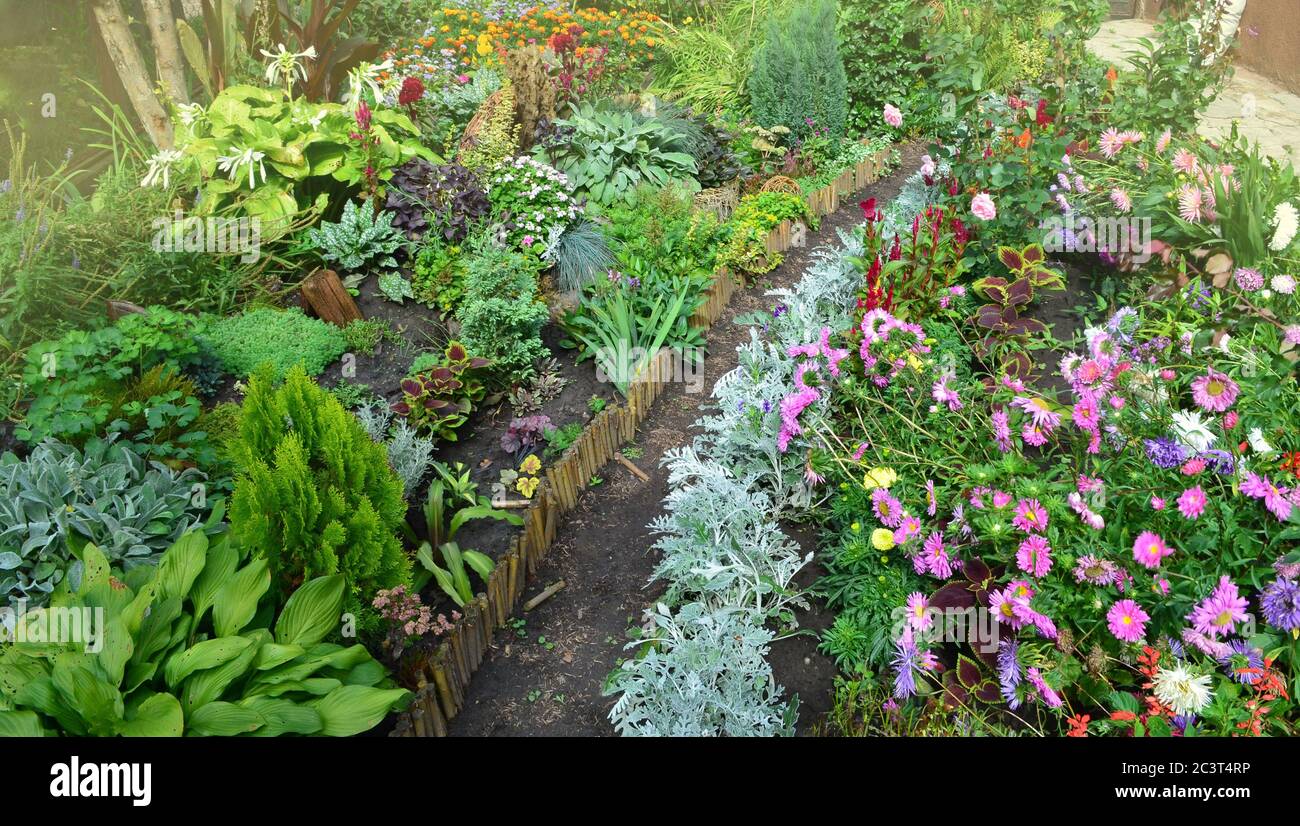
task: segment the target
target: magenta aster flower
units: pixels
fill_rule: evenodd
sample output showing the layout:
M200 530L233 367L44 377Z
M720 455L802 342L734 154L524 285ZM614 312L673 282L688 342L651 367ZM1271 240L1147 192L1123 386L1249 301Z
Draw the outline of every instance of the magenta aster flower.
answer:
M1063 701L1055 691L1046 683L1037 667L1027 669L1026 675L1029 682L1033 687L1039 698L1050 707L1057 708L1063 706Z
M1110 584L1114 581L1117 569L1114 563L1090 554L1086 554L1078 558L1073 572L1077 582L1082 583L1086 581L1091 584L1102 586Z
M1024 396L1016 396L1011 405L1021 410L1030 416L1034 425L1050 433L1060 424L1060 415L1052 409L1050 403L1039 397L1032 398Z
M1021 601L1004 591L992 591L989 596L989 610L997 622L1009 625L1014 629L1020 629L1025 623L1016 613L1016 605Z
M1108 628L1118 640L1128 643L1138 642L1143 638L1145 631L1145 623L1150 617L1136 602L1130 599L1126 599L1116 602L1107 613Z
M1185 519L1193 520L1199 517L1203 512L1207 503L1207 498L1201 487L1197 485L1184 491L1179 497L1177 501L1179 511Z
M1235 632L1237 623L1246 621L1249 616L1246 612L1247 600L1240 595L1234 583L1226 575L1221 577L1218 584L1210 596L1197 605L1187 617L1197 632L1211 637L1228 636Z
M1037 499L1022 499L1017 505L1013 522L1015 527L1027 533L1040 533L1046 529L1048 522L1048 514L1041 504Z
M921 527L920 521L914 517L904 515L900 525L894 532L894 540L896 545L902 545L908 542L915 536L920 533Z
M948 579L952 574L951 563L944 544L942 534L937 531L929 535L923 545L923 555L926 565L926 570L932 575L940 579Z
M907 607L907 620L909 625L916 630L921 631L928 630L933 624L933 616L927 612L929 605L928 598L921 592L914 592L909 595L906 603Z
M937 510L937 496L933 480L927 479L925 485L927 508L927 515L934 516Z
M1035 577L1041 578L1049 572L1052 566L1051 548L1046 539L1037 535L1031 535L1020 543L1017 554L1017 563L1021 570L1031 574Z
M1151 569L1158 568L1162 560L1174 552L1157 533L1149 531L1144 531L1137 536L1133 546L1133 553L1134 559L1145 567Z
M1257 270L1249 268L1237 268L1234 273L1234 280L1237 286L1245 292L1255 292L1263 288L1264 284L1264 276Z
M950 411L956 411L962 409L963 405L957 392L948 387L948 382L954 377L950 374L945 373L939 380L933 383L932 390L932 396L937 403L946 404Z
M1193 401L1204 410L1214 412L1224 412L1234 404L1239 394L1239 386L1226 375L1210 369L1207 374L1199 377L1192 383Z
M885 525L891 528L899 528L905 515L900 501L892 496L886 488L876 488L872 493L873 510L877 518Z
M1165 499L1153 495L1151 498L1150 503L1151 508L1156 511L1162 511L1166 505Z
M1021 436L1025 443L1039 448L1048 442L1047 435L1042 428L1030 422L1026 422L1022 429Z

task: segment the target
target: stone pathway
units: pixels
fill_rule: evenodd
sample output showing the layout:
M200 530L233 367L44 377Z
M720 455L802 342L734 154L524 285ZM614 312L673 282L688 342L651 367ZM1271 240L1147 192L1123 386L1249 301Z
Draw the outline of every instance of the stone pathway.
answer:
M1266 154L1279 158L1287 157L1300 169L1300 96L1291 93L1272 81L1238 64L1230 83L1204 115L1198 131L1204 136L1217 140L1228 134L1234 120L1238 121L1240 133L1259 143ZM1089 44L1090 50L1100 58L1118 64L1125 62L1127 53L1137 48L1138 38L1155 36L1151 22L1137 19L1107 21Z

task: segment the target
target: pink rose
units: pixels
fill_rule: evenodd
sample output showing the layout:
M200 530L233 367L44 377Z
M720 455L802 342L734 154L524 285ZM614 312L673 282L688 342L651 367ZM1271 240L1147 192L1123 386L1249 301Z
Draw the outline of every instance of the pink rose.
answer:
M987 221L994 220L997 216L996 208L993 200L989 194L985 192L981 192L974 197L971 204L971 211L975 216L981 220Z
M901 127L903 122L903 117L901 111L895 106L891 104L886 104L884 108L883 115L885 122L890 126L896 128Z

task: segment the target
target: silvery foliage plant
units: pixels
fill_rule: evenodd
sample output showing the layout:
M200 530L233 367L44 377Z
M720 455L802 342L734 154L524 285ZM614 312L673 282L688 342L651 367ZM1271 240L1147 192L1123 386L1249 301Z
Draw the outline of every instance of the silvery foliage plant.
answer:
M738 479L721 463L702 460L691 447L670 451L667 457L669 493L665 500L665 513L651 523L651 529L660 536L655 545L663 557L653 577L670 583L664 598L674 604L690 598L719 609L738 605L753 609L756 615L779 620L790 603L805 605L793 588L794 575L811 560L811 554L801 558L800 549L771 522L773 507L769 496L757 488L753 477Z
M769 292L781 308L762 331L752 329L749 341L738 348L738 366L714 385L715 412L696 423L704 430L691 447L667 453L663 462L671 469L664 513L652 523L662 560L654 576L667 582L666 600L679 604L676 615L662 603L653 614L654 632L642 657L626 661L609 679L605 692L622 694L609 715L617 731L627 735L771 735L792 733L797 709L783 701L765 656L775 634L770 627L774 618L785 628L793 624L794 576L809 560L779 529L778 519L811 505L813 490L802 478L807 444L796 439L785 453L777 449L781 400L794 390L795 364L787 348L816 340L824 326L842 330L850 316L860 277L847 259L863 251L852 235L840 233L841 248L819 251L811 268L793 289Z
M674 613L661 602L653 613L653 628L646 638L628 645L629 649L649 644L644 655L615 670L607 680L605 692L620 695L609 715L618 734L628 736L773 736L793 734L797 708L783 701L766 656L774 635L757 615L742 608L715 610L702 603L687 603Z
M97 544L112 565L130 569L139 565L156 563L163 552L188 531L201 524L205 505L199 484L206 478L194 468L178 472L160 463L149 463L126 443L93 439L82 449L50 439L37 445L26 460L6 452L0 459L0 606L25 598L33 608L44 604L53 590L66 577L74 588L79 585L81 566L68 544L71 537Z
M390 466L402 482L404 498L409 499L417 490L430 469L435 445L433 438L423 436L403 418L393 422L392 413L383 404L370 404L357 408L356 415L368 436L375 442L384 444L387 448Z

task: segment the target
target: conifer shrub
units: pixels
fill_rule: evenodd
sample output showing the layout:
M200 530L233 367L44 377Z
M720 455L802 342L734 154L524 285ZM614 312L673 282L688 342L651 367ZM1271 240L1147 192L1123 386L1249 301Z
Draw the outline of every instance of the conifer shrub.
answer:
M379 590L410 584L411 568L397 535L406 512L402 482L389 465L384 445L373 442L355 417L297 366L291 368L283 384L276 387L274 370L266 364L251 377L239 422L239 439L233 447L238 470L230 513L231 532L245 547L267 558L274 582L285 598L304 581L341 572L348 584L344 610L358 618L357 629L364 634L379 628L379 620L370 603Z
M813 128L826 129L836 143L844 137L848 117L847 78L839 50L835 0L815 0L815 2L797 4L786 18L773 18L769 23L764 42L755 54L753 71L749 80L749 93L752 112L757 122L764 127L786 126L796 138L806 137Z
M474 253L465 263L464 296L457 314L462 326L460 338L470 353L489 360L498 377L507 383L523 382L534 373L534 362L548 354L539 333L549 317L549 310L537 297L537 260L512 248L499 247L485 236L475 243Z

